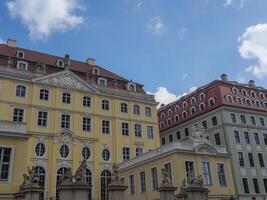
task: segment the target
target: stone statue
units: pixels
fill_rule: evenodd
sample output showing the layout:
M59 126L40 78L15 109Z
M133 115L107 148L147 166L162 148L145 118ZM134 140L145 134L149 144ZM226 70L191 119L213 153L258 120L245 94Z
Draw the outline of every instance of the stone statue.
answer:
M184 178L180 187L180 193L183 194L186 192L186 179Z
M86 160L83 160L81 164L77 170L74 177L76 181L80 181L85 182L86 177L86 173L87 165Z
M188 185L191 186L203 187L204 185L204 181L201 175L200 175L196 177L192 176L188 178Z
M199 177L198 175L195 181L195 185L199 186L203 186L204 184L204 180L200 174Z
M24 179L22 184L20 186L20 190L24 190L29 184L30 183L28 177L26 173L23 174L23 179Z
M46 73L46 64L44 63L37 63L36 66L36 72L39 73Z
M7 66L11 66L13 64L13 60L12 57L9 56L7 59Z
M207 140L206 135L202 129L200 130L199 131L195 125L192 127L192 131L191 138L194 142L199 143L203 143L207 142Z
M28 179L31 184L35 184L39 182L39 177L36 173L36 168L34 165L31 170L28 166L27 170L28 168L28 175L29 173Z
M162 168L161 170L163 179L162 184L171 184L172 183L171 180L171 174L165 169L167 168Z
M119 172L119 166L116 164L115 163L112 167L113 172L112 173L112 178L111 182L114 184L120 184L121 182L119 178L119 174L118 176Z
M25 172L23 175L23 182L20 186L20 190L23 190L27 188L34 187L40 187L38 183L39 181L39 177L37 173L36 172L36 167L33 166L31 169L28 167L27 166L28 176Z

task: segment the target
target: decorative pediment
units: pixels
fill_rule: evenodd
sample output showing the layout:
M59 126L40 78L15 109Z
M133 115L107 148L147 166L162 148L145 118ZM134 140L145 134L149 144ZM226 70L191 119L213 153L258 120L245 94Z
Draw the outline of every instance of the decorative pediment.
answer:
M216 148L214 148L211 144L205 143L201 143L203 144L199 144L194 147L194 151L197 153L208 154L217 154L217 152Z
M33 79L33 82L36 82L51 85L65 88L72 89L82 90L86 92L92 92L94 93L98 91L90 84L83 80L78 76L69 70L65 70L56 73L45 76L40 77Z

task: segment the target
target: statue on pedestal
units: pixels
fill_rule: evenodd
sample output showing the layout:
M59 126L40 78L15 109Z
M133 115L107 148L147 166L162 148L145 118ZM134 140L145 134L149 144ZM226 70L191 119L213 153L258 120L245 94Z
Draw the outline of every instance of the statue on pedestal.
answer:
M172 184L171 178L171 174L165 169L167 168L162 168L161 170L163 179L162 183L163 185L167 185Z
M119 166L116 164L115 163L112 167L113 173L112 171L112 176L111 183L114 184L122 184L119 178L119 174L118 176L119 172Z
M63 173L61 178L62 184L70 183L73 183L72 179L73 180L72 170L71 167L68 167L65 173L64 174Z
M86 180L86 173L87 165L86 160L83 160L81 164L77 170L74 177L76 181L80 181L78 182L82 181L85 182Z
M27 188L34 187L39 187L38 181L39 183L39 177L37 173L36 172L36 167L33 166L31 169L28 167L27 166L28 176L25 172L23 175L23 182L20 186L20 189L21 191Z

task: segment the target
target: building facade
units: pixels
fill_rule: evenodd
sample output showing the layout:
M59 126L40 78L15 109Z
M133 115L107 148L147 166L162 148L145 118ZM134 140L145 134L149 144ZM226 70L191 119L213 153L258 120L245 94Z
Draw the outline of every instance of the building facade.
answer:
M267 128L266 124L267 120L267 90L261 87L256 86L253 80L247 84L240 84L236 82L228 80L225 74L221 76L221 80L217 80L197 89L197 90L170 104L161 107L158 112L161 143L163 146L173 142L180 141L188 139L192 131L192 127L197 127L204 130L210 142L217 147L226 147L228 153L231 154L231 164L233 172L235 186L237 194L241 200L249 200L253 199L262 200L266 199L267 193Z
M15 193L19 191L19 187L23 180L22 174L26 172L27 167L35 166L40 178L40 184L45 190L40 199L57 199L56 185L60 182L59 176L66 171L66 167L71 167L73 172L77 169L81 161L86 159L88 167L87 172L87 182L92 185L89 199L102 200L106 199L106 187L110 181L112 165L142 154L159 146L156 104L153 96L146 94L141 85L123 78L95 64L93 59L88 59L86 63L70 59L68 55L64 57L54 56L16 47L16 41L9 40L7 44L0 44L0 199L13 199Z
M140 157L135 158L125 162L120 165L120 176L122 180L128 186L128 190L126 192L126 200L146 200L159 199L160 194L157 190L160 186L162 182L162 167L170 174L170 178L173 186L178 188L175 192L176 196L180 192L179 189L181 187L183 179L189 180L193 177L202 176L204 181L204 185L209 191L209 199L215 200L230 199L235 196L235 192L230 161L230 156L226 151L226 147L215 147L208 142L203 140L198 136L202 135L196 133L197 137L192 137L185 141L179 141L173 142L167 145L164 145L152 151L146 153Z

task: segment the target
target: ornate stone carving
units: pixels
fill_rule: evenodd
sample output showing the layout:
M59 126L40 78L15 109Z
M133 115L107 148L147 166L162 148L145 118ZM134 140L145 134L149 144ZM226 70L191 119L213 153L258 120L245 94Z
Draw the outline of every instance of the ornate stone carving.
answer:
M45 74L46 72L46 64L44 63L37 63L36 66L36 73Z
M163 178L162 185L167 185L172 184L171 179L171 174L167 171L165 167L161 169L162 177Z
M188 183L187 181L188 185L188 186L201 187L205 186L204 185L204 181L201 175L196 177L190 176L188 179Z
M73 183L73 177L71 167L68 167L66 171L62 176L61 178L62 184L68 184Z
M180 194L182 194L186 193L186 179L184 178L180 187Z
M71 144L73 140L72 135L66 132L62 132L64 133L61 133L60 138L61 143L67 144Z
M24 178L22 185L21 183L20 189L21 191L27 189L27 188L36 187L40 187L38 183L39 181L39 177L36 172L36 168L33 166L31 169L28 167L27 166L28 176L25 172L23 175L23 180Z
M119 175L119 166L116 164L115 163L112 167L112 178L111 183L114 185L123 184L120 179L118 173Z
M86 173L87 165L86 160L83 160L81 164L77 170L74 177L76 181L81 182L85 182L86 180Z
M202 129L200 130L199 131L195 125L192 127L192 131L191 138L195 143L206 143L207 141L207 137L205 133L204 133Z

